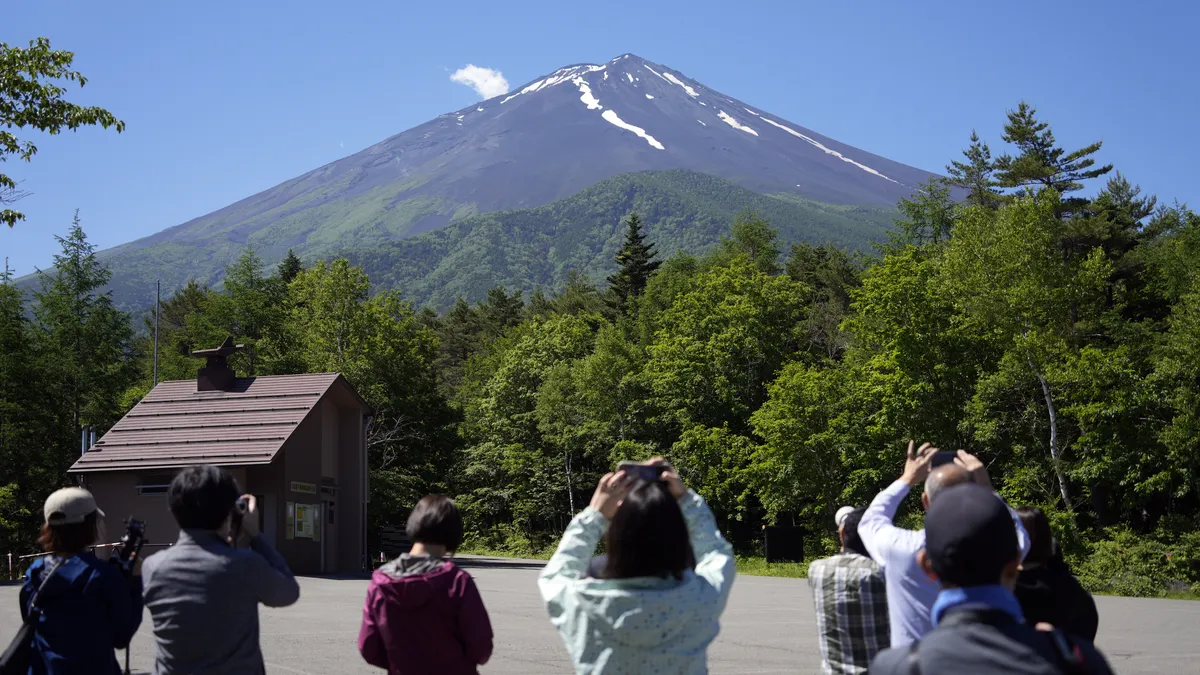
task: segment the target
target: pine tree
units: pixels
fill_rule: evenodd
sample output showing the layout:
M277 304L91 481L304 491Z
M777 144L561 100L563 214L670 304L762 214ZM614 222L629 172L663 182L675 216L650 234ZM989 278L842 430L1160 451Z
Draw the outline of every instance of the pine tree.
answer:
M295 255L294 250L289 249L286 255L277 266L277 277L285 285L289 283L303 270L303 266L299 258Z
M962 152L967 161L952 161L946 168L948 176L947 182L951 185L968 190L967 204L989 208L997 208L1001 203L1003 195L995 188L998 184L993 177L995 168L988 145L980 140L974 129L971 135L971 143L968 149Z
M46 429L53 428L53 407L42 394L43 380L35 368L37 360L32 348L32 334L24 306L24 294L12 283L6 258L0 278L0 548L11 550L31 550L40 524L40 512L31 506L53 485L44 479L50 472L39 470L49 459L44 451L47 438Z
M498 286L489 290L486 300L478 304L477 310L480 316L483 331L489 340L497 338L507 329L520 323L523 317L524 304L521 291L517 290L510 295L504 286Z
M619 270L607 279L614 299L616 308L623 312L633 298L640 296L645 289L651 274L662 264L656 258L655 245L646 243L646 236L642 229L640 218L636 213L631 213L626 222L627 232L624 244L615 257Z
M128 315L115 308L109 291L104 291L112 274L95 256L95 247L87 240L77 213L67 237L56 237L63 251L54 257L55 267L51 272L39 272L41 290L35 293L36 349L41 377L59 417L56 430L59 435L59 453L53 458L64 472L70 463L80 425L95 425L103 429L120 417L120 397L137 376L135 364L127 358L131 350L132 328Z
M997 182L1000 187L1015 188L1042 186L1054 189L1061 195L1080 190L1084 187L1081 182L1104 175L1112 169L1112 164L1095 167L1095 155L1103 143L1099 141L1069 153L1057 145L1048 123L1036 119L1036 109L1022 100L1017 110L1008 112L1008 121L1004 128L1003 140L1016 146L1019 152L1016 158L1006 153L995 161ZM1081 200L1068 200L1069 211L1077 208Z
M438 342L438 353L435 364L441 389L448 396L458 389L462 380L464 367L469 358L484 348L483 327L479 311L468 304L463 298L459 297L454 305L441 319L437 328Z

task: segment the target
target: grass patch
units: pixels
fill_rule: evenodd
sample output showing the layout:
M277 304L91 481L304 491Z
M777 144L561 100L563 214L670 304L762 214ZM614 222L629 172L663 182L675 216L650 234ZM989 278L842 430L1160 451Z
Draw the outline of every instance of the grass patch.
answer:
M736 555L737 572L742 575L793 578L806 578L809 565L811 561L796 563L769 563L762 557Z
M502 558L544 560L548 560L553 553L553 549L537 551L531 550L522 550L516 551L509 549L491 547L483 544L474 543L467 541L457 550L457 554Z

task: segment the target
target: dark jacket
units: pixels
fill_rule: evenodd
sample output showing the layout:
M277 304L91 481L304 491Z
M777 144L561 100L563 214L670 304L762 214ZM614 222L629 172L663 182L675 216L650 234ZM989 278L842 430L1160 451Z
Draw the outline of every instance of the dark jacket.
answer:
M417 573L405 574L415 567L403 557L375 571L367 593L358 645L363 658L372 665L386 669L392 675L422 675L433 673L444 675L472 675L491 657L493 632L479 592L472 577L448 560L414 569Z
M259 643L259 604L274 607L289 606L299 599L299 586L282 557L259 534L252 538L249 549L232 547L213 531L183 530L172 547L146 558L143 564L146 604L152 617L156 649L154 672L159 675L201 673L208 675L263 673L265 669Z
M1055 626L1072 635L1094 641L1098 626L1098 615L1094 599L1081 585L1061 557L1056 557L1046 564L1021 570L1014 593L1020 604L1027 623L1035 625L1039 622L1045 622Z
M940 623L919 641L911 645L889 649L879 654L870 665L869 675L937 675L964 673L975 675L1054 675L1082 673L1097 675L1111 675L1112 671L1102 655L1089 642L1073 637L1069 643L1070 651L1082 658L1084 670L1073 670L1055 647L1053 634L1036 630L1031 624L1018 622L1008 614L979 605L965 604L947 609Z
M30 675L116 674L121 672L113 650L127 647L142 620L143 604L141 578L127 580L117 566L100 560L90 553L82 553L63 561L45 586L37 602L42 611L35 630L35 653L31 659ZM27 616L30 600L42 581L46 558L40 558L30 566L20 596L22 620Z

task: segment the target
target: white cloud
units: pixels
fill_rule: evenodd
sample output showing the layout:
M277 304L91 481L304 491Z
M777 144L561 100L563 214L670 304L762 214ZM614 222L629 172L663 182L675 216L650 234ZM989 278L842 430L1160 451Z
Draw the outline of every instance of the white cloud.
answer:
M450 77L451 81L468 86L475 90L484 100L507 93L509 89L509 84L500 71L470 64L452 73Z

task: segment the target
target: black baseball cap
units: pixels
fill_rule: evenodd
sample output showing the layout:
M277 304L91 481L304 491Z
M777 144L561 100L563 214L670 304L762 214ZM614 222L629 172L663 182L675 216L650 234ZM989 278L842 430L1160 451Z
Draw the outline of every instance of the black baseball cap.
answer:
M944 585L963 586L979 586L999 583L1004 568L1019 557L1019 544L1012 517L1004 503L991 491L973 482L950 487L939 493L927 512L925 523L926 553L934 570Z

